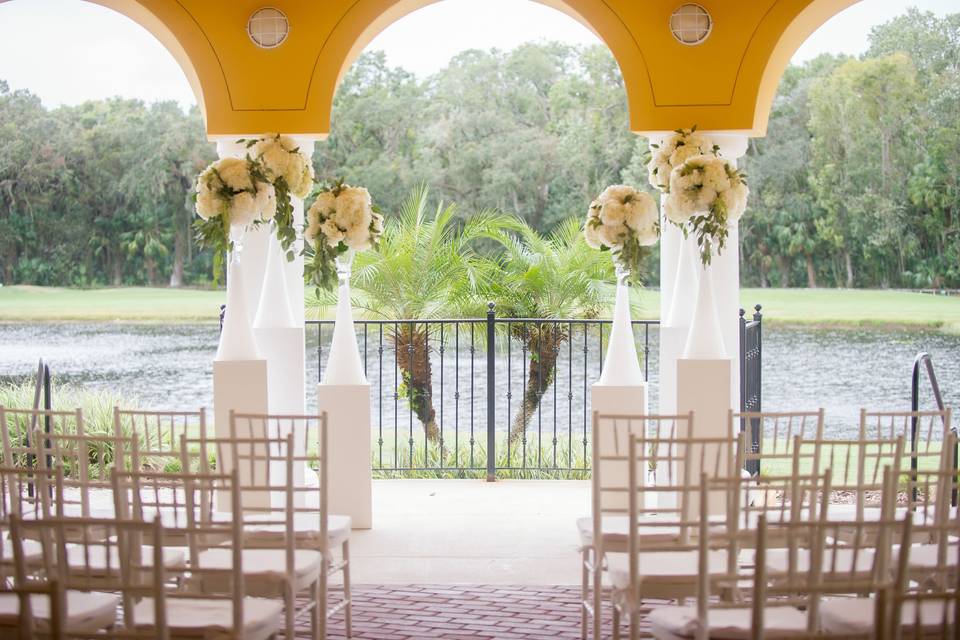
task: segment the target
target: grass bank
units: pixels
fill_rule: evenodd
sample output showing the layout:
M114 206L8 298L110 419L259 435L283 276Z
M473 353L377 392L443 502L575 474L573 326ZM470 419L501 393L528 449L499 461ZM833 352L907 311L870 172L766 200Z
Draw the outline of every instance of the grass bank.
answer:
M751 310L755 304L761 304L766 319L772 323L846 327L915 327L960 334L960 297L937 296L906 291L817 289L743 289L741 295L741 306ZM219 305L226 299L222 290L206 290L150 288L110 288L86 290L25 286L0 287L0 321L25 322L47 321L216 322ZM634 311L638 318L656 318L659 314L659 292L650 290L639 292Z

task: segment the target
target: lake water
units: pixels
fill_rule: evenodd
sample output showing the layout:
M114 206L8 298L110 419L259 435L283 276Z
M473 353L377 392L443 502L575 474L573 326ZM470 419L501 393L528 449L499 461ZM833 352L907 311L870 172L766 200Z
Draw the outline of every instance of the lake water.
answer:
M918 351L931 353L947 404L956 407L960 398L960 336L905 330L819 329L764 327L763 380L763 409L771 410L826 409L828 429L832 434L853 434L860 409L909 410L911 365ZM38 358L43 357L60 380L82 384L92 388L110 388L137 399L145 406L169 409L212 405L212 360L216 349L217 329L214 325L147 325L112 323L50 323L44 324L0 324L0 380L26 379L34 372ZM486 418L486 365L484 348L478 344L472 359L465 333L458 351L448 335L442 357L437 348L432 352L434 407L447 434L457 428L459 437L482 437ZM595 335L583 339L575 332L572 342L561 347L557 384L549 387L529 426L544 438L577 439L584 431L589 413L584 391L599 374L599 350ZM389 337L385 338L381 375L378 340L370 336L368 370L374 398L373 425L376 430L420 433L420 428L401 395L395 398L398 376ZM498 352L496 369L497 429L504 429L515 416L523 390L524 354L514 342L510 356ZM317 378L318 340L315 328L308 331L308 399L312 405ZM656 329L650 335L651 408L656 406ZM932 408L932 395L925 380L920 390L924 408Z

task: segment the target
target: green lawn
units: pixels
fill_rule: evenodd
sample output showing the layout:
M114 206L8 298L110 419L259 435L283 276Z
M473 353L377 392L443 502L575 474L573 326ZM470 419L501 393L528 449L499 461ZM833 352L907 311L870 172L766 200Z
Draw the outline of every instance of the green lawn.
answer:
M750 310L757 303L762 305L765 318L772 323L807 324L838 326L915 326L960 334L960 298L890 290L784 289L743 289L740 304ZM124 288L83 290L26 286L0 287L0 321L111 320L130 321L216 321L218 308L226 296L222 290L178 290L155 288ZM642 290L636 298L635 312L636 318L656 318L659 314L659 292ZM313 294L312 289L307 292L308 300Z
M205 321L218 322L219 306L225 302L225 292L221 290L200 290L132 287L128 288L108 288L87 290L28 286L10 286L0 288L0 321L54 321L58 320L133 321Z

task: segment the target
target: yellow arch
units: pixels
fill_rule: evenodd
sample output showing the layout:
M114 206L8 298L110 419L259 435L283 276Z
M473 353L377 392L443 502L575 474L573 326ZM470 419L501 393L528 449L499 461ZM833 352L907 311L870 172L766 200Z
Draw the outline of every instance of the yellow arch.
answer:
M114 9L144 26L174 55L186 75L205 114L210 137L248 135L274 131L323 137L329 132L332 103L339 80L359 53L379 32L398 19L437 0L236 0L224 3L206 0L88 0ZM714 31L702 45L691 47L678 43L668 31L669 16L683 0L535 0L565 12L591 29L607 44L622 69L634 132L662 131L695 124L704 129L764 135L770 106L780 78L793 53L818 26L857 0L698 0L714 17ZM281 47L266 50L257 48L246 35L246 20L255 9L268 5L284 11L291 23L290 35Z

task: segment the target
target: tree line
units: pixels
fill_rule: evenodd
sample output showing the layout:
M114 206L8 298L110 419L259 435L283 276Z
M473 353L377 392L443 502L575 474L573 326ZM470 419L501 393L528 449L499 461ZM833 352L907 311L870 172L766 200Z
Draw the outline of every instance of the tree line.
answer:
M960 13L941 18L912 10L872 30L868 52L859 58L825 55L786 71L772 109L767 137L752 140L744 165L753 194L741 224L741 276L744 286L960 287ZM460 215L492 208L518 215L537 231L548 232L585 213L587 205L607 184L622 182L646 189L647 141L629 132L625 91L617 64L606 48L547 43L523 45L509 52L466 50L425 80L388 64L382 52L366 53L354 64L337 90L330 138L317 144L314 161L318 176L366 186L387 215L398 210L415 184L428 184L435 199L457 203ZM12 91L0 80L0 279L5 283L74 286L125 285L203 285L209 282L210 256L197 251L192 243L192 187L196 174L216 156L197 109L117 98L49 109L27 90ZM656 254L650 258L647 281L657 284Z

